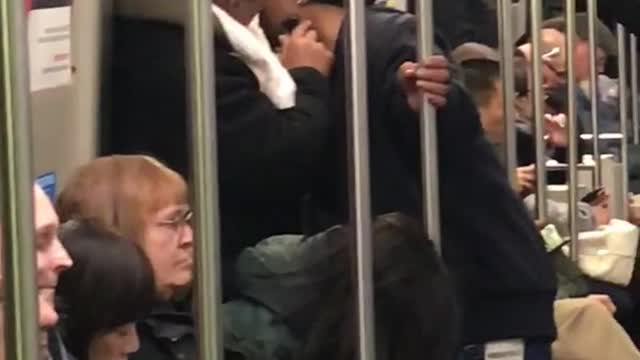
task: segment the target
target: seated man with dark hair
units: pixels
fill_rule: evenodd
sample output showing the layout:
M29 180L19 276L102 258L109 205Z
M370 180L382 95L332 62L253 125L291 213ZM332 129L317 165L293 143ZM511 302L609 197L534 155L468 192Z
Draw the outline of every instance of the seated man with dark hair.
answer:
M499 57L497 53L485 45L473 43L467 43L455 48L451 55L453 61L461 66L464 70L462 76L466 88L469 92L476 106L479 113L479 118L485 133L490 143L496 145L501 143L504 138L504 117L502 100L503 96L502 84L500 80L500 70Z
M509 343L526 359L550 359L550 345L556 334L552 311L556 285L553 271L536 228L523 205L511 188L491 145L486 140L473 102L461 86L454 81L447 86L436 81L426 86L424 81L417 81L414 76L441 64L433 59L416 66L416 22L412 15L381 8L369 8L366 13L369 118L371 189L373 213L400 211L421 218L421 196L419 118L416 111L420 105L419 86L446 92L445 101L432 97L441 106L437 112L440 162L440 184L443 256L452 273L463 307L463 343L468 346L465 355L470 359L476 351L491 350L494 342ZM329 167L324 187L315 194L320 201L319 207L337 215L333 223L346 221L347 186L343 181L346 177L345 92L345 68L343 23L345 12L340 3L333 1L310 1L299 6L295 0L268 1L263 18L273 37L288 31L282 24L292 18L311 20L319 38L335 53L335 62L330 75L331 109L336 120L335 138L330 148L333 167Z
M466 44L453 51L452 58L462 67L464 82L478 108L480 119L488 139L496 147L500 156L504 154L505 117L503 111L504 106L502 90L502 81L497 51L482 45ZM532 214L535 212L535 157L532 162L518 168L518 193L520 193ZM548 200L547 205L550 215L550 220L563 234L567 232L568 210L566 204ZM593 230L595 221L592 217L592 210L588 204L579 202L579 230L584 231ZM528 87L528 79L526 73L522 79L523 68L521 63L516 63L515 69L516 73L515 90L517 94L522 94ZM515 105L517 112L522 117L530 117L530 98L521 99L517 97ZM523 102L529 102L529 107L523 106Z

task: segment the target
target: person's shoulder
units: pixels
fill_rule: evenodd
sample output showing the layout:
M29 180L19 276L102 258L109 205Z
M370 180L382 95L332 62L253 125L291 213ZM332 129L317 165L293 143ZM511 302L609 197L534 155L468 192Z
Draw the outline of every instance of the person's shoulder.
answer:
M399 11L388 7L380 6L367 7L366 27L368 48L393 53L394 50L409 50L415 53L418 39L417 34L417 23L416 16L410 13ZM434 44L434 53L439 54L448 53L448 46L442 37L435 33Z
M413 14L395 9L387 6L378 5L374 5L367 8L366 12L369 19L373 18L378 20L385 21L403 23L415 23L415 17Z
M392 45L381 40L395 37L399 33L415 34L416 24L415 16L409 13L399 11L388 7L378 6L367 7L366 15L367 35L369 39L376 43L386 46Z
M342 226L336 226L309 237L297 234L272 236L261 241L253 247L246 248L239 256L237 262L237 267L240 272L260 272L272 275L279 275L285 273L297 273L317 263L319 259L327 259L337 246L337 237L332 235L343 231Z
M369 70L371 74L386 73L391 66L395 75L396 68L401 62L415 60L416 54L416 46L415 19L413 15L392 9L375 6L366 9L366 21L367 53Z

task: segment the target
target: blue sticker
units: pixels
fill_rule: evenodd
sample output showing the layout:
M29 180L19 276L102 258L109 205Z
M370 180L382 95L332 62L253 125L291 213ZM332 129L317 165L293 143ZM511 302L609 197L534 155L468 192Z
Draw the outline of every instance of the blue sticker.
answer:
M50 172L40 176L36 179L36 183L40 186L48 197L53 201L55 197L56 191L56 183L57 181L55 172Z

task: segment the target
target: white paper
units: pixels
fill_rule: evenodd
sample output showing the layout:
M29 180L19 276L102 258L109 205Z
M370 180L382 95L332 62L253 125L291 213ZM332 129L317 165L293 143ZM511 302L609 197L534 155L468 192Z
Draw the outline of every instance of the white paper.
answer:
M484 360L524 360L524 341L520 339L515 340L509 340L486 343L485 347L485 351Z
M28 16L28 34L30 65L30 87L32 92L67 85L71 82L71 28L70 24L71 6L32 9Z

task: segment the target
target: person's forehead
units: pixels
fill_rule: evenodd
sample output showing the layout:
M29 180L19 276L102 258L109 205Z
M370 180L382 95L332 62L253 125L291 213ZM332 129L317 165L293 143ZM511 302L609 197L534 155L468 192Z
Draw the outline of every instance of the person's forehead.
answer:
M560 46L564 47L565 43L565 34L555 29L542 29L541 36L542 42L550 45L554 47Z
M49 226L57 226L59 221L58 217L50 200L44 192L38 186L34 186L34 217L36 230Z
M164 207L159 210L158 210L156 214L161 217L164 216L170 216L178 214L183 213L189 210L189 205L187 204L179 204L175 205L171 205Z

